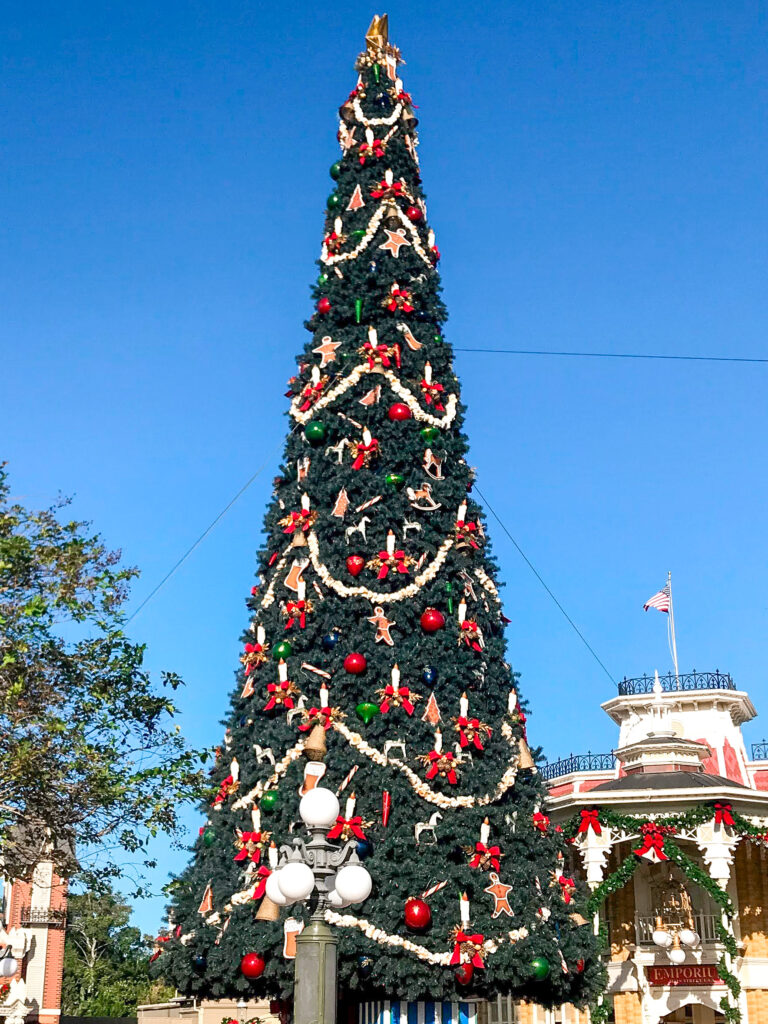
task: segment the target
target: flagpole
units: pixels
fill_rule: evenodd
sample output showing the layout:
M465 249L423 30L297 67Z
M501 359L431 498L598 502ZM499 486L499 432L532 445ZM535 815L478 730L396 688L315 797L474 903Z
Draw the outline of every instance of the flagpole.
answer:
M669 624L671 639L671 645L677 689L680 689L679 679L678 662L675 627L671 581L671 571L668 572L669 606Z

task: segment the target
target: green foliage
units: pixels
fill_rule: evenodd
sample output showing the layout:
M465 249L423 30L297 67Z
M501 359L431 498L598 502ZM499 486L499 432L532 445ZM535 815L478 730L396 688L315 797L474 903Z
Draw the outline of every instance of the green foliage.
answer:
M149 836L176 830L178 803L198 792L201 782L197 756L188 749L174 720L177 711L170 695L182 682L174 673L164 674L160 691L155 689L143 665L144 647L125 636L123 607L137 570L120 565L120 553L108 550L86 523L66 519L64 499L40 512L11 501L7 473L0 465L0 846L7 873L24 876L38 859L41 848L49 839L59 872L70 875L78 867L75 856L98 859L105 849L119 849L142 854ZM102 866L102 873L114 873L116 868Z
M150 979L148 963L152 948L151 939L142 936L138 929L129 925L130 909L114 891L104 886L100 889L69 895L62 995L62 1012L68 1015L116 1017L135 1016L137 1004L165 1001L173 996L174 990L161 981Z
M238 673L226 722L226 741L212 773L213 792L220 791L189 867L172 886L171 934L156 967L184 993L204 997L287 996L293 984L293 964L282 956L284 917L307 918L307 908L294 904L276 921L255 919L254 876L243 870L266 861L265 832L280 846L294 838L305 759L295 753L303 717L289 717L283 705L268 706L278 678L274 647L289 638L288 679L312 707L318 704L320 682L327 677L334 720L327 732L326 785L335 790L354 765L360 767L351 788L374 853L367 862L375 888L364 904L348 911L390 935L405 937L432 956L450 958L462 891L470 899L472 930L497 943L467 990L479 995L509 993L545 1004L587 1004L605 978L590 926L578 923L587 903L582 885L566 905L555 874L564 838L551 827L542 833L532 822L546 795L540 775L521 769L513 784L496 791L507 770L516 764L525 716L507 713L508 693L516 683L508 662L494 561L484 529L474 529L471 542L457 543L457 512L466 500L466 523L483 525L483 511L471 496L472 478L452 350L442 331L446 314L424 214L410 100L398 98L392 81L364 66L357 96L367 119L390 119L384 155L360 158L365 128L357 122L355 142L334 170L335 196L324 232L328 244L351 257L322 269L312 295L319 309L305 325L311 334L288 389L313 429L295 416L265 521L265 545L259 556L259 589L249 602L253 618L242 640L252 647L262 625L269 652L254 652L249 675ZM456 999L455 967L427 961L398 946L381 945L356 928L338 927L340 984L348 997ZM430 798L416 791L426 780L436 729L422 714L433 689L440 712L444 751L454 752L461 695L467 692L470 716L488 724L490 734L460 753L456 785L443 775L428 780ZM468 861L487 815L492 843L501 846L500 879L509 886L514 917L494 917L488 869L472 868ZM270 814L262 812L260 848L254 862L234 860L238 831L250 831L253 795L277 788L281 797ZM440 880L449 883L429 898L433 925L421 935L408 932L403 918L405 902ZM306 572L306 622L288 624L286 576L315 550ZM416 705L413 713L398 705L371 717L356 708L378 704L396 663ZM388 740L403 741L409 776L395 764L365 754L358 737L380 754ZM379 573L390 530L409 561L406 572ZM266 957L260 979L249 983L238 971L241 957L252 950ZM414 826L438 812L434 843L415 843ZM462 599L484 642L474 644L459 624L458 609ZM391 647L372 623L379 605L393 624ZM428 633L420 624L426 608L439 609L445 626ZM366 426L379 449L366 465L358 446ZM363 655L368 666L358 675L344 669L344 658L354 652ZM254 755L254 743L271 748L280 769ZM428 484L436 505L428 512L414 495ZM551 968L545 981L534 978L535 958L545 958ZM386 828L381 821L383 791L391 795L392 813ZM395 282L412 308L391 309ZM387 170L403 193L381 196ZM210 881L214 914L197 910ZM442 463L442 472L425 473L427 449ZM409 244L383 250L396 227ZM425 399L425 362L432 370L432 403ZM231 793L232 757L239 764L239 789ZM434 800L459 796L478 803L442 805ZM367 517L367 535L345 531ZM346 568L350 555L358 555L359 576ZM345 514L332 513L343 496L349 503ZM410 401L411 416L389 410ZM296 524L306 492L311 508ZM206 970L194 970L194 957L206 957ZM373 961L370 972L359 964L361 955ZM422 576L441 554L435 573ZM334 358L321 367L321 350Z

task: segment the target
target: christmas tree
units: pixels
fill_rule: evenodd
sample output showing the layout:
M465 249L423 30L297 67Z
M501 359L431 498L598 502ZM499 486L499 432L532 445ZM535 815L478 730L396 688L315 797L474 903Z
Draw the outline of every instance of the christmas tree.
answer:
M360 905L328 911L327 919L338 927L341 989L353 998L452 999L458 991L480 995L507 992L543 1003L585 1002L599 987L601 972L582 892L565 867L567 848L543 812L544 789L527 745L525 712L505 655L504 622L482 510L473 499L458 381L454 373L437 268L440 255L427 219L419 169L414 105L398 76L399 51L387 41L385 19L375 19L357 62L358 84L340 109L341 159L329 169L332 179L308 341L290 383L291 428L265 524L266 540L226 733L213 774L211 799L191 864L175 884L170 926L158 966L182 993L206 996L289 995L293 981L292 942L308 912L302 904L282 908L267 894L278 847L302 831L298 816L299 795L319 782L340 794L341 814L328 836L339 844L352 837L374 880L373 893ZM241 958L251 957L251 981L241 972Z

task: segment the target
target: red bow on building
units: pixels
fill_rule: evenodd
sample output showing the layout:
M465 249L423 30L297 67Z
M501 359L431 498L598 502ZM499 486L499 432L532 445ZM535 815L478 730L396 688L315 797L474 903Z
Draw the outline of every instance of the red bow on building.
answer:
M342 816L337 816L336 823L327 834L327 839L333 839L341 837L347 831L359 839L363 840L367 839L362 828L362 820L361 816L357 816L347 819Z
M481 955L484 941L484 935L479 933L470 934L457 930L454 940L455 944L450 964L452 966L462 963L466 958L475 967L484 969L484 963Z
M664 832L661 827L651 823L647 823L641 826L641 831L643 838L643 842L642 846L632 851L637 855L645 858L655 863L661 862L669 859L663 849L664 841Z
M261 849L262 833L259 831L243 831L238 833L238 837L234 845L238 851L234 858L235 861L241 861L250 859L253 863L259 863L261 856Z
M557 881L561 888L563 900L568 905L571 901L572 895L576 888L576 885L574 879L560 875L557 879Z
M266 686L269 699L263 710L270 710L279 705L283 705L287 709L292 709L295 703L292 694L296 692L294 685L290 681L286 680L278 683L270 683Z
M602 832L601 825L599 819L599 810L595 808L591 809L583 809L580 811L581 821L578 829L578 833L583 833L587 832L591 829L598 837Z
M430 766L425 774L428 780L434 779L439 774L445 777L451 785L457 785L457 778L453 763L455 759L453 753L449 752L440 752L433 750L427 756Z
M481 867L486 868L490 866L496 871L500 870L500 862L501 852L499 846L488 847L481 842L477 842L475 846L475 852L469 862L469 866L473 868Z
M266 883L267 879L272 873L270 868L265 865L261 865L258 869L256 876L258 880L257 884L252 895L252 900L260 899L265 893Z
M548 816L540 812L535 812L532 816L533 825L543 833L545 833L549 826L550 820Z
M387 713L390 709L390 704L393 703L402 706L409 716L413 714L414 710L414 706L410 699L410 689L407 687L396 687L389 683L384 689L384 697L380 705L380 709L381 713Z
M325 730L329 729L331 722L331 717L333 713L333 709L329 707L318 708L312 707L304 713L308 716L305 723L299 726L299 731L306 731L312 728L317 724L321 724Z
M421 379L420 386L424 395L424 400L427 405L434 405L436 411L444 411L445 407L440 398L440 395L444 390L443 384L427 382L425 379Z
M366 445L363 441L356 443L355 448L356 456L352 464L352 470L359 470L366 465L374 454L378 453L379 447L378 439L372 438L370 443Z
M285 628L288 629L292 628L298 616L300 628L304 630L306 623L306 614L312 610L312 604L306 600L296 601L287 600L285 604L285 610L288 617Z
M732 812L732 805L729 803L716 802L714 805L715 815L715 824L727 826L735 826L735 821Z

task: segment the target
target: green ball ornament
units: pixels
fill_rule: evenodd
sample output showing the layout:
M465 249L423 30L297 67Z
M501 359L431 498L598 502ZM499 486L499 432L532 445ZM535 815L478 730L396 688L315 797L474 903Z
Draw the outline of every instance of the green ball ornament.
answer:
M319 444L324 441L326 434L326 429L325 424L317 420L312 420L305 427L304 432L306 439L313 445Z
M272 648L272 656L274 661L286 660L292 655L293 651L291 643L288 641L280 641Z
M279 794L277 790L267 790L263 795L259 803L259 809L264 812L269 813L275 810L279 803Z
M546 979L550 973L551 967L549 961L543 957L535 957L530 962L530 966L531 972L535 980L542 981Z
M398 473L390 473L386 475L385 480L386 484L397 490L401 489L405 483L405 479L403 475Z
M439 333L435 333L433 337L433 341L436 343L441 343L443 342L443 338L441 334Z
M340 161L336 161L338 162L333 163L329 169L329 173L332 179L337 180L339 179L341 173L342 165Z
M379 705L369 702L363 702L356 706L356 713L366 726L380 711Z
M323 286L328 283L329 278L326 273L322 273L317 277L317 282L318 286Z
M326 203L327 209L331 211L335 210L339 207L341 203L341 199L337 193L331 193L328 197Z
M203 844L207 847L211 847L215 842L216 835L213 828L205 828L202 834L202 840Z
M420 431L421 437L426 441L431 442L438 438L439 434L439 429L433 426L425 426Z

